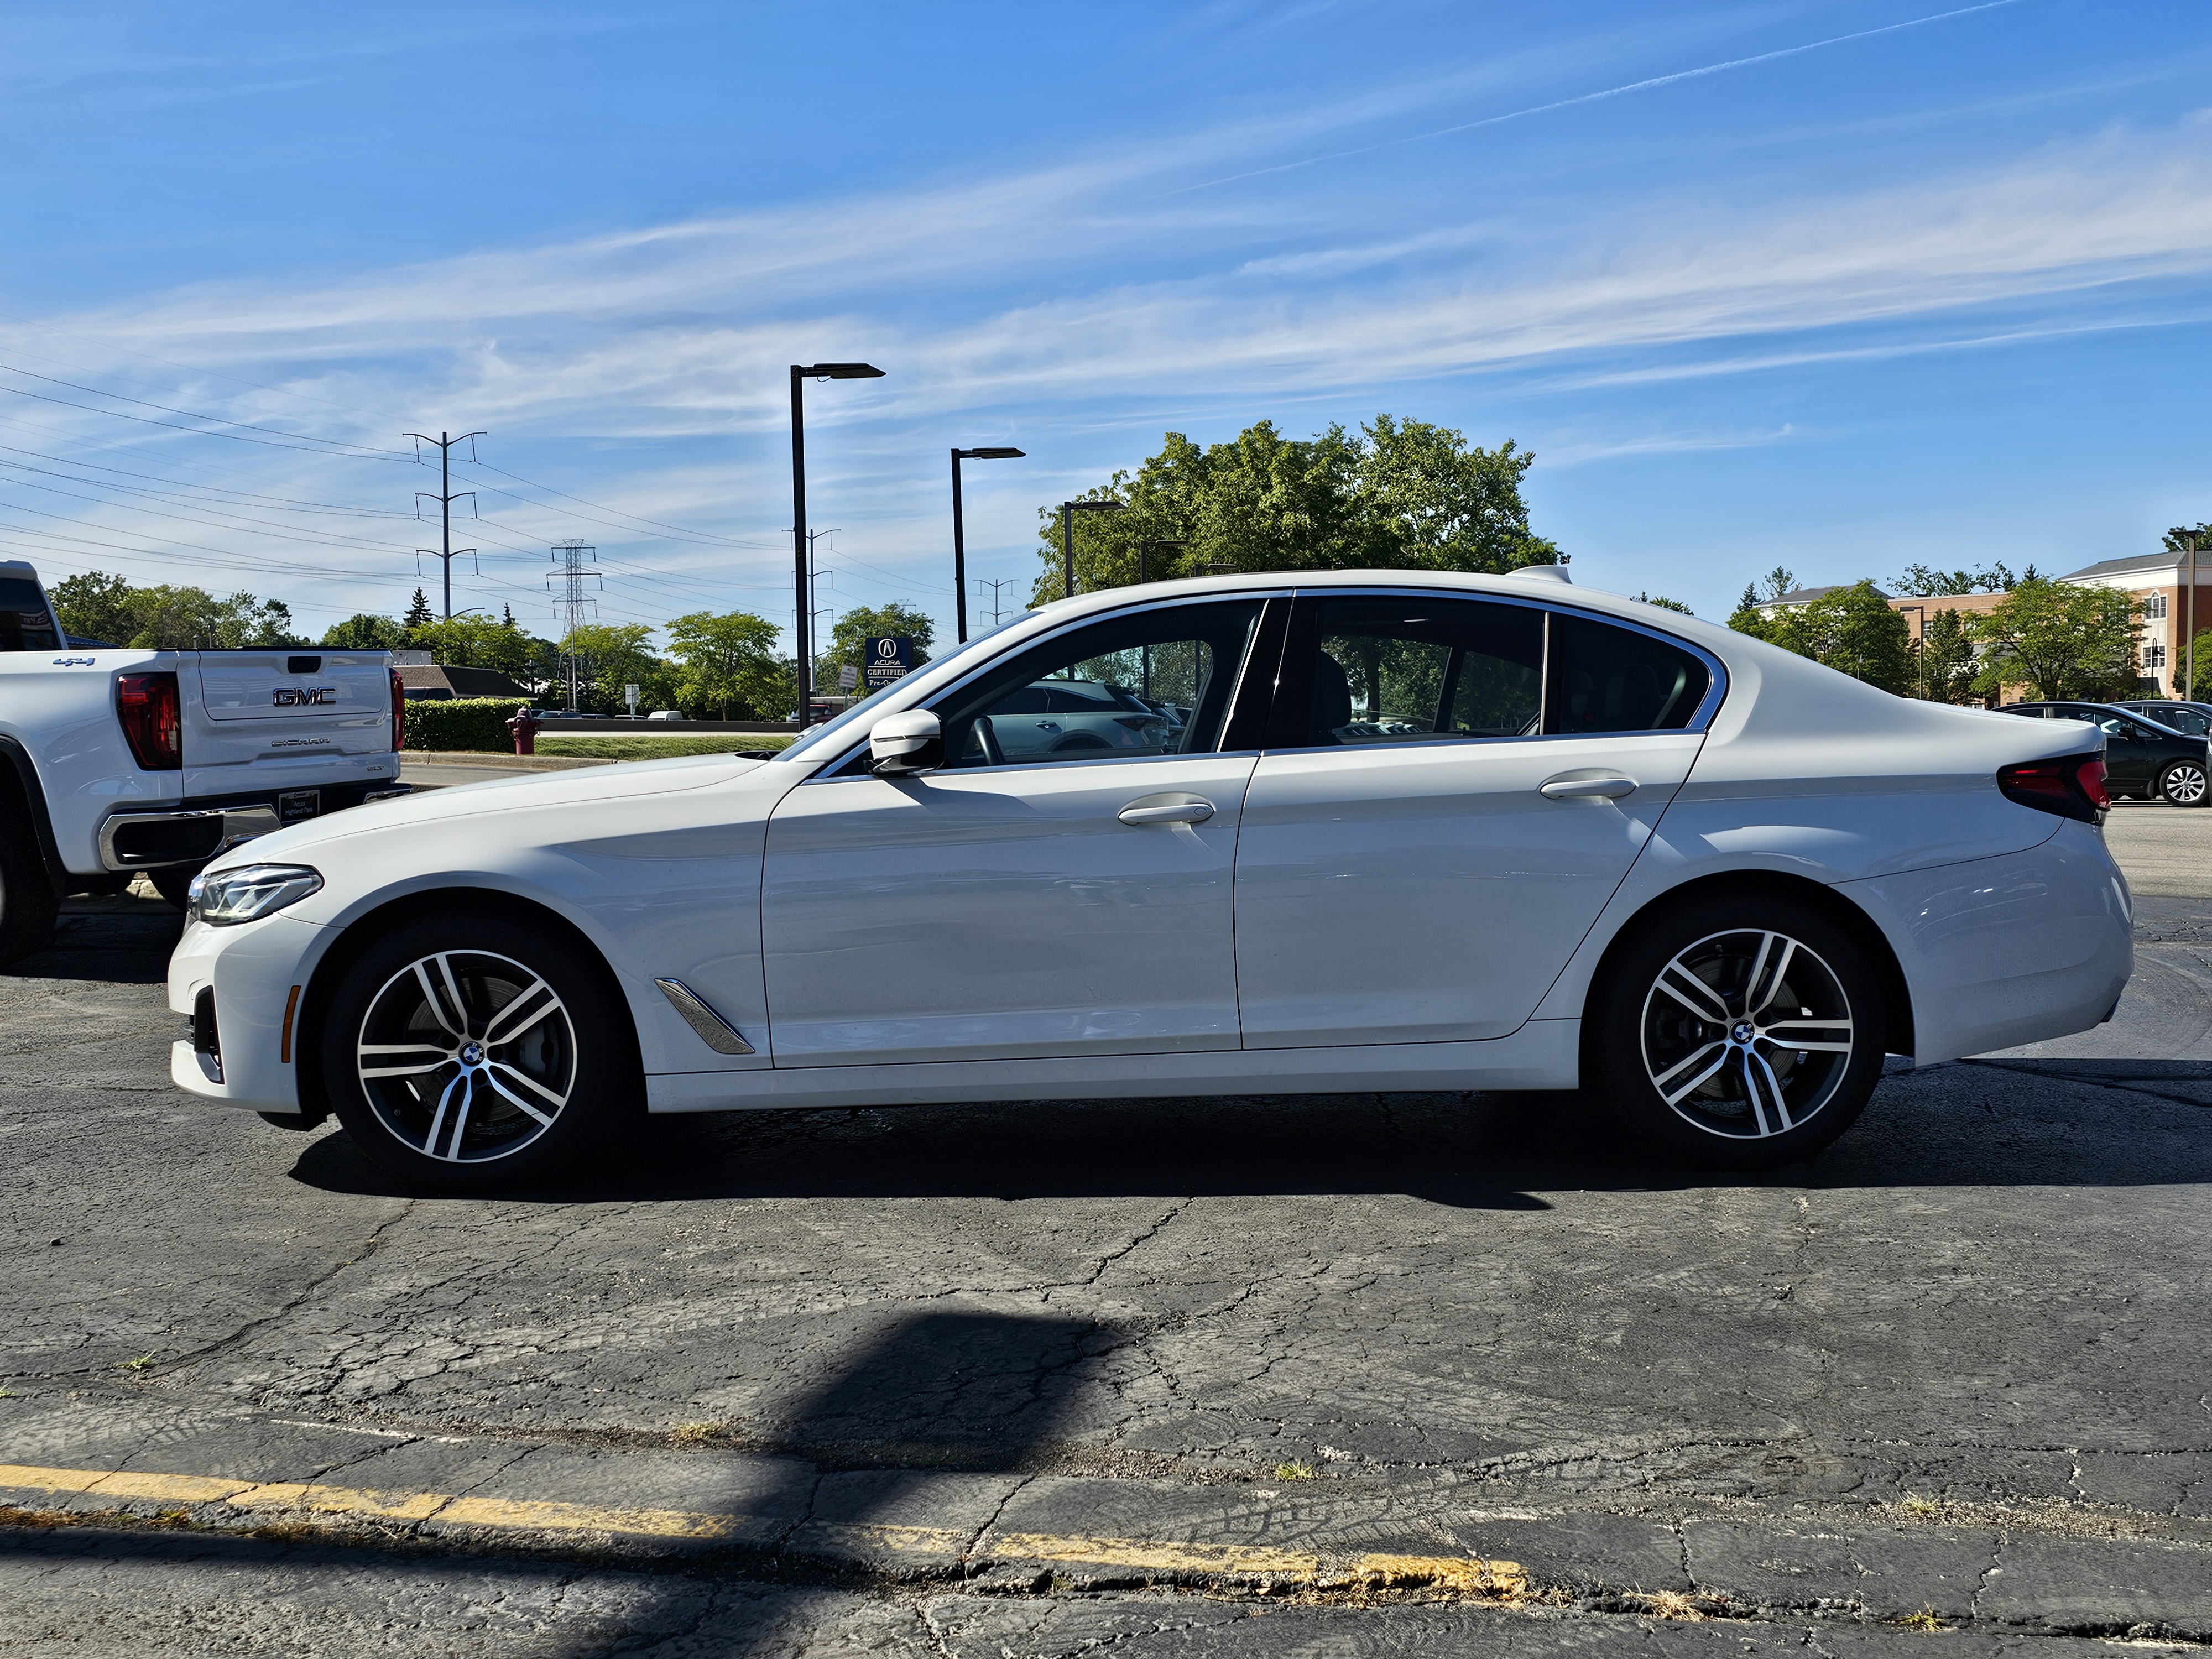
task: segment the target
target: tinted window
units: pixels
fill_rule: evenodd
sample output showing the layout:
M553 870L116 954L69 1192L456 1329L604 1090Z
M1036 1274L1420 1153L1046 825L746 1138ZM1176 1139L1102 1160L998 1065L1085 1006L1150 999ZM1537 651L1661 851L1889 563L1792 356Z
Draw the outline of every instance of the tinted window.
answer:
M1310 601L1291 649L1297 658L1283 677L1282 696L1299 701L1276 726L1279 747L1365 745L1443 738L1478 739L1534 733L1540 711L1544 613L1530 608L1411 596L1405 599L1348 599Z
M40 588L35 581L16 577L0 577L0 652L40 651L59 649L63 644L53 628Z
M1104 619L1033 649L936 706L945 733L946 766L958 768L1212 751L1216 748L1264 602L1253 600L1171 606Z
M1544 722L1547 732L1571 734L1681 729L1687 726L1711 686L1711 674L1702 661L1690 653L1646 634L1557 612L1552 617L1551 681Z

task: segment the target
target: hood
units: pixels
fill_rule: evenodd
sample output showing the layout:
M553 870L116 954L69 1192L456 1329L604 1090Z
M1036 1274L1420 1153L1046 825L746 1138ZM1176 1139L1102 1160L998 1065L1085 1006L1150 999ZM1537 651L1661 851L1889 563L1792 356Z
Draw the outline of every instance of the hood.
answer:
M340 811L294 825L236 847L215 861L215 868L284 860L343 838L501 811L590 804L697 789L728 781L758 769L764 763L724 755L706 755L613 763L600 767L530 774L471 784L445 787Z

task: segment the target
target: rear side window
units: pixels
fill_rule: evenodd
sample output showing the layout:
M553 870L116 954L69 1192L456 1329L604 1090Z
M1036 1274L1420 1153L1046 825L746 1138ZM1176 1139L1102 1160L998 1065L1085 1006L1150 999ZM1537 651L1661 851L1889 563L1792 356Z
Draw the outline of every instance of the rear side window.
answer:
M0 577L0 652L14 653L60 649L62 641L56 633L39 584L19 577Z
M1551 617L1550 669L1544 725L1547 733L1564 735L1675 730L1686 727L1711 689L1711 671L1690 652L1650 635L1584 618L1554 612Z
M1448 738L1474 739L1534 733L1540 712L1544 614L1528 608L1408 595L1406 599L1352 598L1312 601L1292 649L1300 673L1286 678L1282 695L1294 700L1281 731L1281 747L1361 746Z

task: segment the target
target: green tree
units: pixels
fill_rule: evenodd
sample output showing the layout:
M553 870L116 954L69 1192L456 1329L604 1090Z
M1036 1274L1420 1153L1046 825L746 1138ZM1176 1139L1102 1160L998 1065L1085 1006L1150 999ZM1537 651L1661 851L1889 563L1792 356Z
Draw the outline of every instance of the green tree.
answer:
M295 646L307 643L291 632L289 608L279 600L263 601L243 591L221 599L196 586L156 586L131 588L126 603L137 631L125 642L138 648L235 648Z
M1143 543L1181 543L1152 551L1147 562L1152 580L1218 571L1402 568L1501 572L1557 557L1556 546L1530 531L1521 483L1533 459L1509 441L1494 452L1468 446L1461 432L1382 414L1353 437L1336 424L1307 440L1288 438L1264 420L1225 442L1202 448L1181 433L1167 433L1160 451L1089 495L1122 502L1122 511L1074 515L1078 587L1085 592L1138 580ZM1039 574L1032 592L1037 604L1060 598L1064 583L1058 510L1039 508Z
M404 629L392 618L368 613L358 613L327 629L320 642L325 647L362 650L388 650L400 648L408 641Z
M895 602L877 607L859 607L844 612L836 622L825 650L817 656L814 683L817 693L839 691L838 669L848 665L863 672L865 661L864 640L876 636L908 637L913 641L912 666L918 667L929 659L929 648L934 642L934 623L927 614L903 604ZM867 688L864 672L860 672L857 690L864 695Z
M1908 567L1905 574L1889 584L1897 597L1919 598L2008 592L2021 580L2035 578L2039 573L2032 563L2017 577L2001 560L1974 569L1937 570L1918 562Z
M641 685L641 708L666 707L675 701L676 674L650 650L647 641L653 629L644 624L592 623L577 626L562 642L562 650L578 659L579 706L605 713L626 712L623 685L633 683ZM565 692L565 677L560 687Z
M491 669L520 679L527 670L533 654L532 641L510 620L496 621L473 611L419 624L408 630L408 642L416 647L430 649L434 660L443 665Z
M1684 602L1662 595L1655 595L1641 591L1634 597L1635 601L1686 615L1694 615L1692 609Z
M741 611L725 613L696 612L675 618L666 626L672 657L678 667L676 684L678 705L687 712L713 708L719 719L779 719L790 707L795 692L792 669L775 651L780 629L766 618Z
M2212 523L2201 523L2193 526L2178 526L2165 532L2163 544L2167 551L2185 553L2192 543L2199 553L2201 563L2205 554L2212 554Z
M1995 696L2008 685L2028 684L2040 699L2095 698L2133 695L2139 676L2138 639L2142 619L2141 603L2124 591L2075 586L2039 576L2021 578L2002 601L1969 624L1973 639L1984 647L1982 668L1974 683L1976 691Z
M1909 628L1903 615L1891 608L1869 579L1846 587L1838 587L1808 603L1790 607L1772 619L1769 638L1801 654L1894 694L1908 694L1915 678Z
M64 579L49 593L65 633L73 636L118 645L126 644L139 629L128 603L132 586L125 578L107 573L89 572Z
M414 591L410 605L402 620L404 627L410 630L431 622L434 618L434 613L423 590L419 586Z
M1973 641L1966 614L1952 609L1930 614L1917 650L1915 694L1929 701L1955 704L1969 702L1978 670Z

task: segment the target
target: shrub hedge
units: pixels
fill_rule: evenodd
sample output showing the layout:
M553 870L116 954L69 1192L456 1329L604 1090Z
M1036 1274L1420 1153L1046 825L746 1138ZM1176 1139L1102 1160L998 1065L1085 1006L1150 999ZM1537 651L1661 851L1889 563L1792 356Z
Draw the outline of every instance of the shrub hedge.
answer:
M506 722L520 705L519 698L507 697L408 702L405 711L404 748L408 750L484 752L512 752L513 740Z

